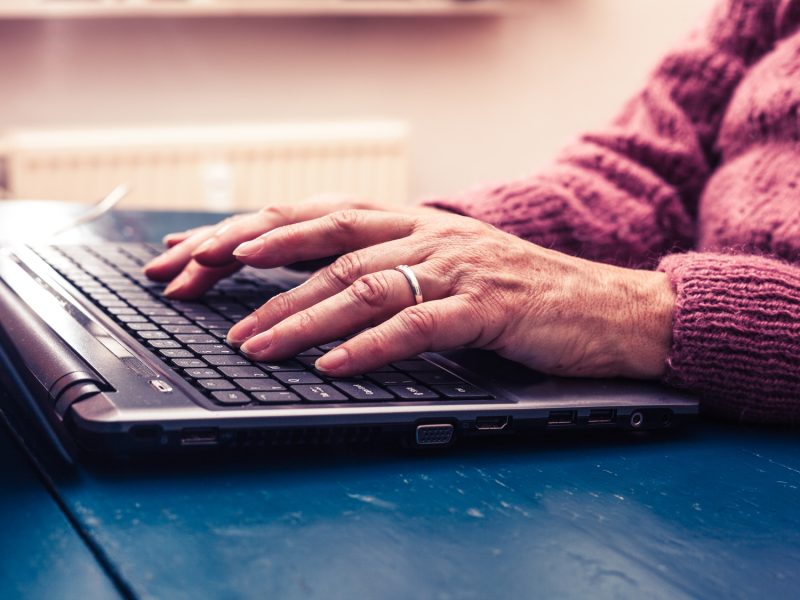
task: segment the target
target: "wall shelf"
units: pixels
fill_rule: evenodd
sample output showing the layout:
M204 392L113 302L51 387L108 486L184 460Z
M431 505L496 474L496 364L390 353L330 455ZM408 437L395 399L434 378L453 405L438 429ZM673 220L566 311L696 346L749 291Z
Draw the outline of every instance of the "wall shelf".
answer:
M147 18L170 17L230 17L253 16L299 17L338 16L489 16L504 13L520 0L0 0L0 19L87 18Z

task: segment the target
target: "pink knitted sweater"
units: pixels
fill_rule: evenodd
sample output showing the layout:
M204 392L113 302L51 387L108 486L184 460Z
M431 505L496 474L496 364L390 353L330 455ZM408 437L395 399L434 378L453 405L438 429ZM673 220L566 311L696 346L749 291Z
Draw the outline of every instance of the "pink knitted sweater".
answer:
M800 423L800 29L800 0L727 0L716 8L707 24L662 60L641 92L631 99L607 130L586 134L560 154L549 169L527 178L429 202L433 205L484 220L532 242L593 260L642 268L657 268L669 274L678 296L665 381L698 394L704 411L741 420Z

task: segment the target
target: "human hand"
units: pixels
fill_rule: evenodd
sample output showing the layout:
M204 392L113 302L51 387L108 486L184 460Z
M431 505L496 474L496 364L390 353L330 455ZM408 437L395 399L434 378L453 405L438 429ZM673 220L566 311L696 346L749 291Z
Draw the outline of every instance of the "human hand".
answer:
M257 212L231 217L216 225L202 227L166 235L163 242L169 249L148 263L144 269L146 275L156 281L170 282L165 291L166 296L178 299L195 299L211 288L220 280L236 272L243 266L233 255L233 250L240 244L269 232L275 228L309 220L342 210L351 209L390 211L411 214L422 214L441 211L420 206L405 206L366 200L343 194L325 194L312 197L304 202L287 205L271 205Z
M341 253L340 258L291 291L275 296L229 331L229 340L255 361L287 358L309 347L360 332L318 360L316 368L339 377L354 375L424 352L464 347L485 348L540 371L560 375L654 377L661 375L669 347L675 296L665 275L598 264L542 248L473 219L443 212L418 213L349 209L277 227L233 249L222 234L205 251L215 256L235 255L241 263L264 269ZM412 266L426 301L416 305L406 276L393 268L403 263Z

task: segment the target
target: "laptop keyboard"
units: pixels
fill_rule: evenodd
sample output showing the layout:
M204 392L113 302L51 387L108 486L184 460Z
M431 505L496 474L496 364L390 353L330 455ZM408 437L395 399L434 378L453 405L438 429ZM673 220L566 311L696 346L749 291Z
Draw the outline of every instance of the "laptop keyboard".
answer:
M286 290L275 284L265 272L247 268L219 283L199 301L191 302L168 299L162 295L165 285L148 280L141 267L164 249L146 244L105 244L85 246L51 246L34 248L38 255L103 311L164 361L174 371L219 407L339 404L353 402L448 402L492 399L489 393L421 357L396 362L364 375L346 379L331 378L313 368L316 359L343 341L337 340L308 349L289 360L255 363L224 342L230 326L248 315L272 296Z

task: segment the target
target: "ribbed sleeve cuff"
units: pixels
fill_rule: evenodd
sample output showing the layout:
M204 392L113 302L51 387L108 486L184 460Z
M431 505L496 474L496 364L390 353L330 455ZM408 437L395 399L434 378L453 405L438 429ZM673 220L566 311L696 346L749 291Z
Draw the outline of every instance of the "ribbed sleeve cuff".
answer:
M657 268L668 275L677 293L677 303L674 315L672 347L668 358L665 379L667 383L700 394L703 412L743 421L762 422L800 423L800 267L761 257L702 253L667 255Z

